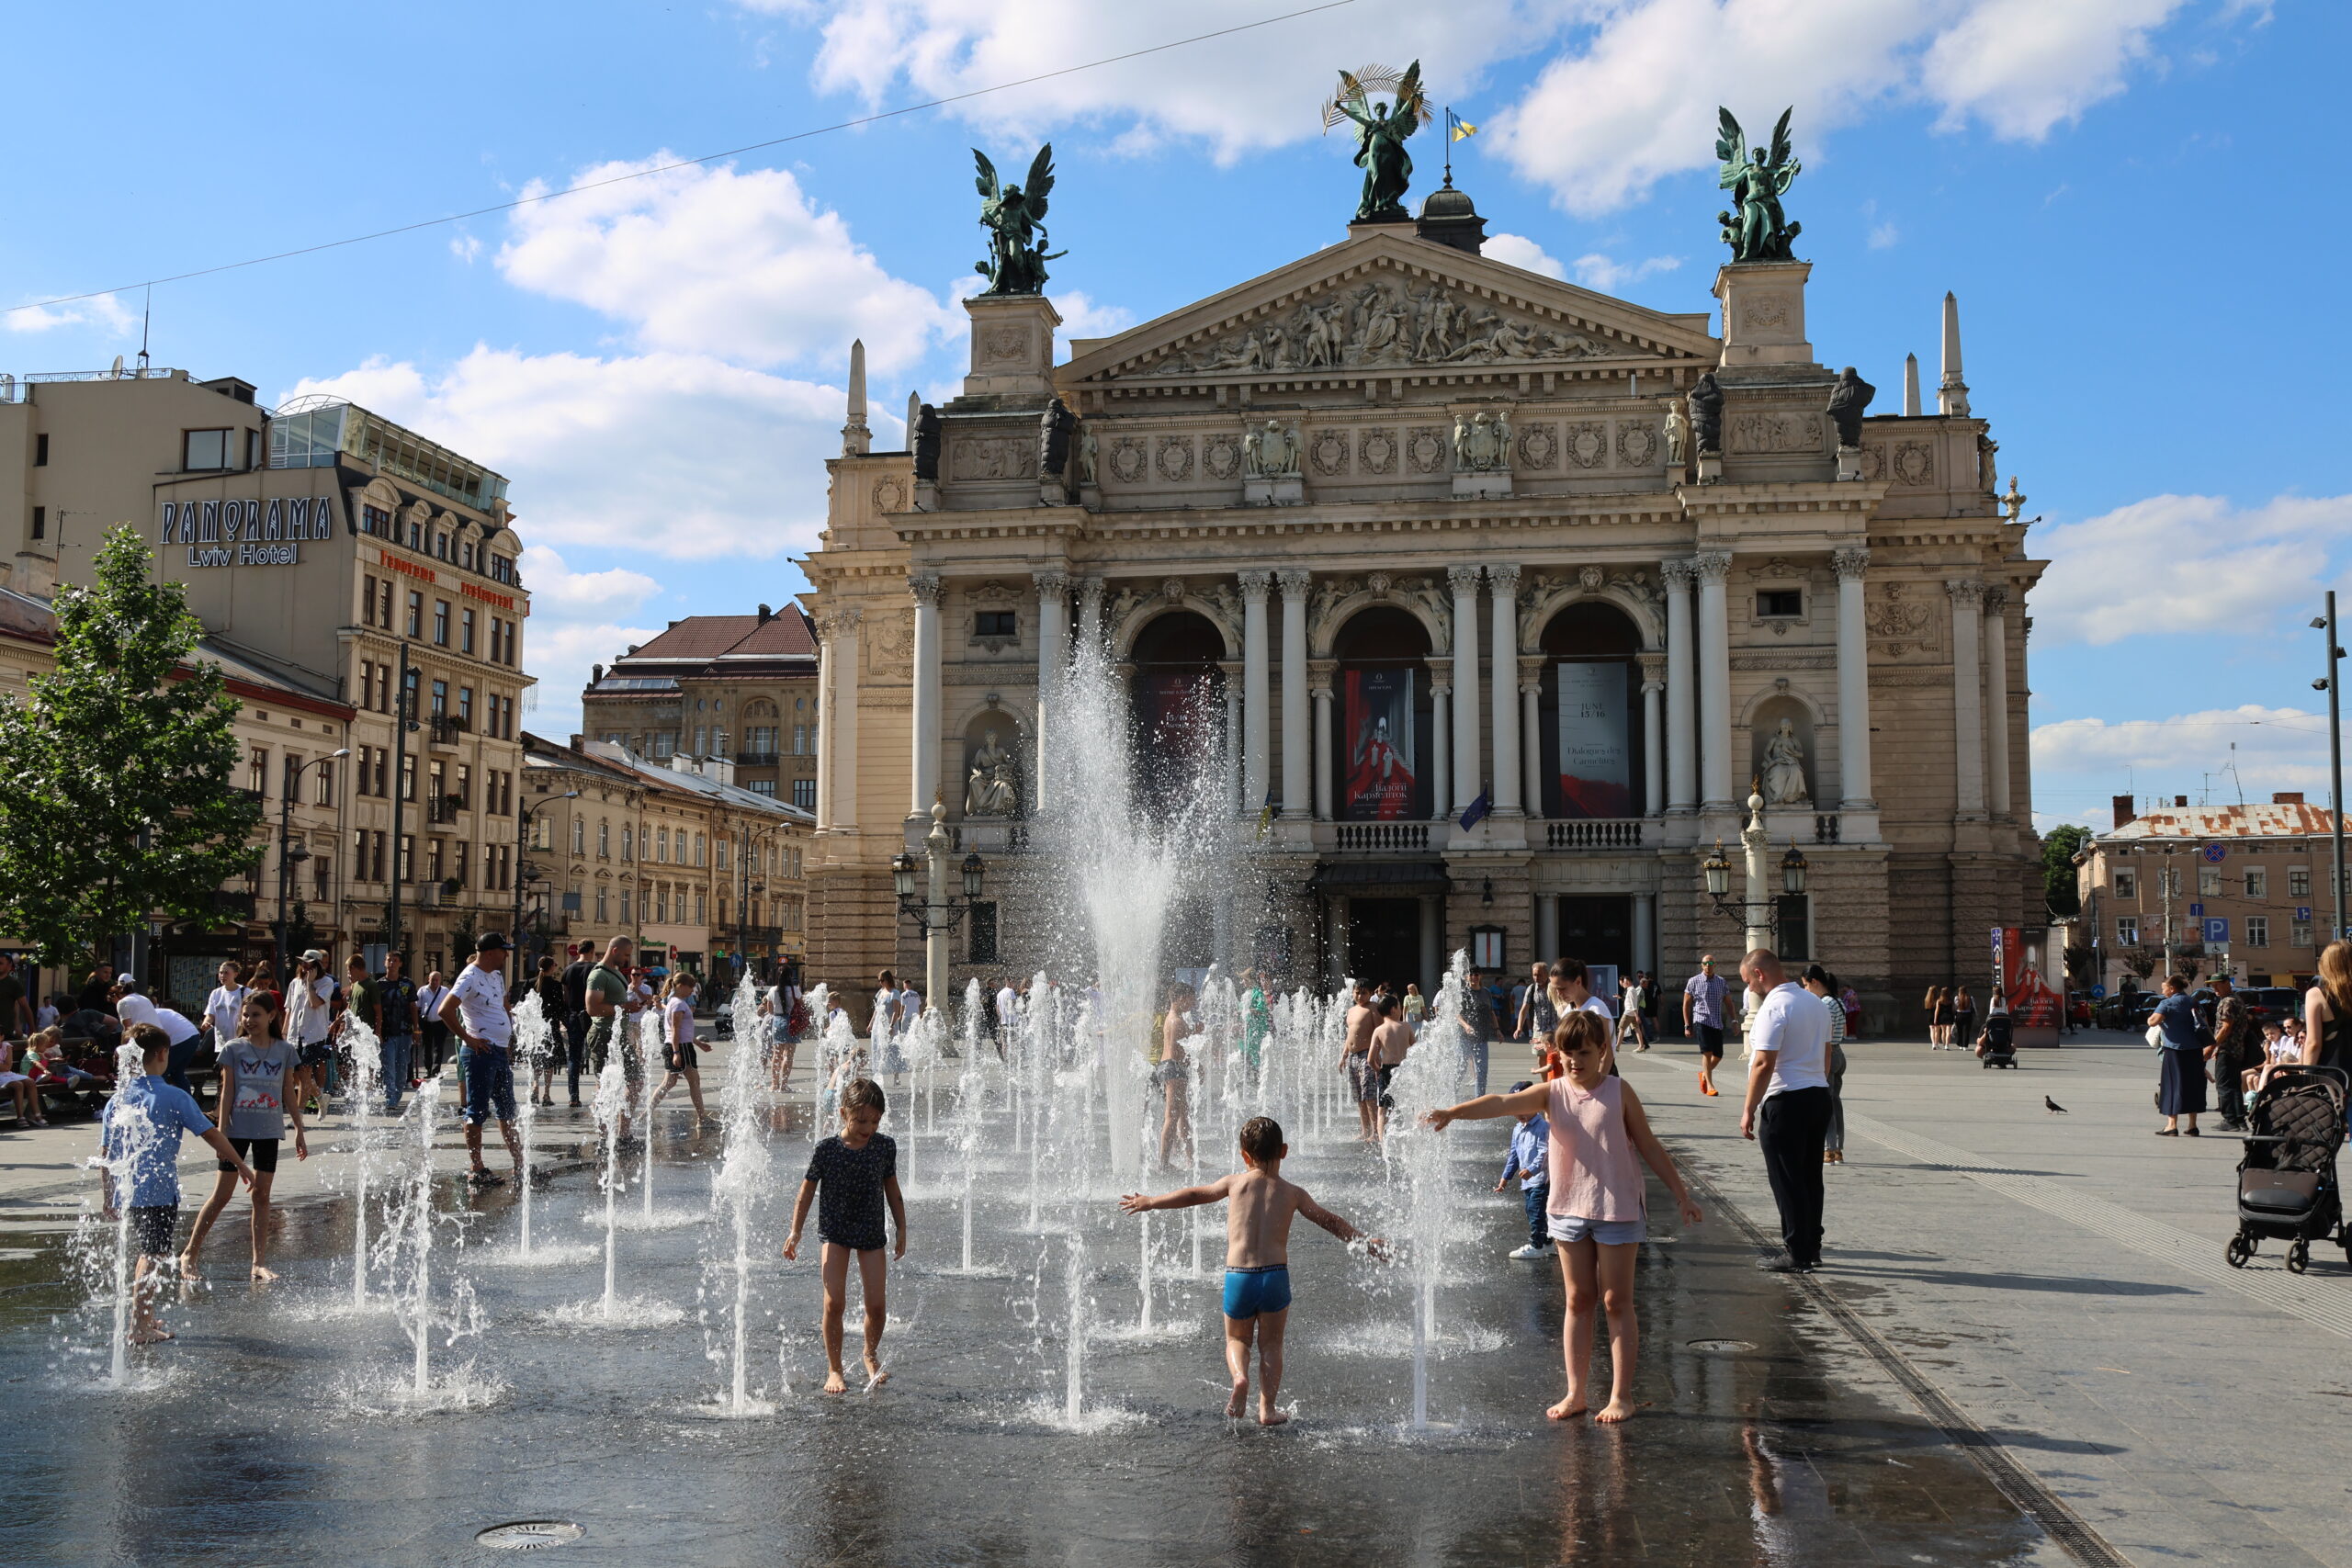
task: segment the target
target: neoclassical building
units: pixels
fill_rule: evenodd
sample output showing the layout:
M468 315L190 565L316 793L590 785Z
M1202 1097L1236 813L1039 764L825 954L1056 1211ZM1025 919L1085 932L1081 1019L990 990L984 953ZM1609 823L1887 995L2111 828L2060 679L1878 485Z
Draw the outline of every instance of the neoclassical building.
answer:
M1237 833L1253 860L1247 909L1185 928L1170 964L1261 962L1304 980L1352 973L1430 984L1454 947L1512 968L1563 953L1681 980L1702 951L1737 952L1743 924L1706 893L1701 865L1721 840L1736 861L1746 797L1760 789L1774 845L1795 844L1811 868L1801 897L1772 889L1781 947L1824 961L1885 1006L1913 1006L1927 984L1988 976L1991 928L2044 925L2026 746L2025 596L2039 576L1962 377L1956 306L1944 300L1942 382L1926 411L1909 363L1897 412L1861 418L1805 337L1806 263L1724 265L1711 312L1663 313L1484 257L1467 197L1448 187L1411 223L1354 224L1344 242L1113 337L1055 343L1055 310L1035 295L971 299L970 371L960 398L910 411L911 451L871 451L860 371L831 480L828 531L808 560L824 713L811 868L811 977L844 982L921 957L890 893L889 860L919 840L941 799L959 845L1016 873L1029 853L1028 819L1054 813L1056 680L1074 638L1102 639L1133 694L1145 762L1221 742ZM992 907L956 933L956 978L1041 963L1018 874L991 877Z

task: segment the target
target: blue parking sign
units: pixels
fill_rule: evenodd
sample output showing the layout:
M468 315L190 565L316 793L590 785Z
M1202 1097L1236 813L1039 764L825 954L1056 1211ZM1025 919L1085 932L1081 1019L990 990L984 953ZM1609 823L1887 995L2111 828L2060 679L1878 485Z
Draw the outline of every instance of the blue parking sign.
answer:
M2208 918L2203 920L2203 941L2209 944L2227 944L2230 939L2229 932L2230 922L2227 918Z

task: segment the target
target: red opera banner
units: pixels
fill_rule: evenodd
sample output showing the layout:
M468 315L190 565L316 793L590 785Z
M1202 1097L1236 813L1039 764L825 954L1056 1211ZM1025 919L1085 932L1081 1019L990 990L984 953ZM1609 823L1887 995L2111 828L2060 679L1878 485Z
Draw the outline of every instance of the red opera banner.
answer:
M1340 817L1349 820L1399 820L1412 816L1415 778L1414 671L1408 669L1347 670L1343 682L1346 750Z

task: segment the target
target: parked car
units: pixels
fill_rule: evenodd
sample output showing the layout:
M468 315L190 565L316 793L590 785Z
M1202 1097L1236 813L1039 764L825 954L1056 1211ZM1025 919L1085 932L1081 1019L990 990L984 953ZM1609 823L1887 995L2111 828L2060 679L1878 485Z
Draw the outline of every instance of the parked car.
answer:
M2239 993L2246 1001L2257 1025L2283 1021L2301 1013L2302 1006L2302 993L2289 987L2253 987Z
M2143 1028L2145 1017L2161 998L2159 994L2152 991L2136 990L2118 992L2099 1000L2094 1011L2095 1026L2104 1029L2130 1031Z

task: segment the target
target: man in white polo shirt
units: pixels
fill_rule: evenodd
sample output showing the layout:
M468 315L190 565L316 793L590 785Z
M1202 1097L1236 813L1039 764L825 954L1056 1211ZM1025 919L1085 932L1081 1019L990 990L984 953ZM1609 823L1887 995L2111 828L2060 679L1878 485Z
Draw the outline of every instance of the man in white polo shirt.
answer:
M1742 1135L1758 1141L1781 1219L1784 1253L1759 1265L1768 1271L1810 1273L1819 1266L1824 1228L1823 1155L1833 1104L1828 1077L1828 1018L1819 1000L1786 976L1778 955L1761 948L1747 953L1739 973L1756 1001L1747 1035L1751 1058L1741 1119Z

